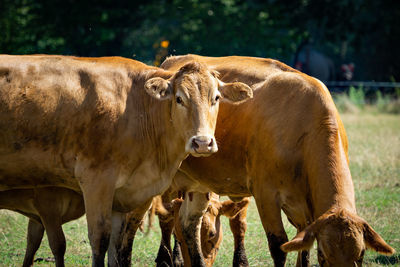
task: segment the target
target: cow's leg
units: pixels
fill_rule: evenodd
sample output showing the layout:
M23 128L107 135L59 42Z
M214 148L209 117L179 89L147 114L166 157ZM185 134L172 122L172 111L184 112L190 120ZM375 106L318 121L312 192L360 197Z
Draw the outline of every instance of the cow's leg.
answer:
M40 223L36 222L35 220L29 219L28 227L27 240L27 246L25 255L23 263L23 267L28 267L33 265L34 256L37 251L39 248L43 237L44 231L44 226Z
M261 220L265 231L267 235L270 252L276 267L284 266L286 261L286 256L287 254L280 249L281 245L288 241L288 238L284 229L281 216L281 211L280 207L276 198L276 192L270 192L268 189L268 185L259 185L254 187L258 189L253 193L256 203Z
M86 214L88 226L88 235L92 251L92 267L104 267L104 259L109 243L111 232L111 228L112 206L114 194L114 185L112 182L114 176L111 175L106 177L102 176L97 177L91 176L86 176L84 181L80 181L80 185L83 193Z
M121 247L122 243L123 232L125 228L126 220L126 213L122 213L114 211L112 213L112 228L108 250L108 265L109 267L120 266L121 264L119 261L118 256L118 252Z
M62 227L61 214L55 214L54 216L42 217L42 220L47 234L50 247L55 258L55 262L57 267L64 267L64 256L66 248L66 242Z
M162 237L161 241L156 260L155 259L156 265L157 267L166 266L174 267L173 266L172 259L171 238L172 233L174 226L174 222L173 218L165 218L161 215L159 215L158 214L160 230L161 228Z
M229 220L230 226L234 239L234 249L233 266L236 267L242 267L249 266L247 258L244 244L245 234L247 227L246 217L247 215L247 208L245 208L240 211L237 215Z
M46 190L36 189L35 194L34 204L40 216L43 225L46 231L47 236L50 247L55 258L55 262L57 267L64 267L64 256L66 248L66 242L64 234L62 228L62 223L63 209L66 207L63 207L63 199L55 200L53 194L49 194Z
M151 200L140 207L128 213L113 212L112 217L112 232L109 246L108 255L108 266L131 266L131 256L133 243L136 232L142 221L143 217L145 213L148 209L150 205Z
M310 266L309 263L309 250L305 251L302 251L298 252L298 254L296 266L299 267L306 267Z
M305 250L303 251L299 251L298 253L296 265L298 267L308 267L310 263L309 260L309 250ZM299 233L306 228L306 225L298 227L290 218L288 218L289 222L295 227L297 228L297 234Z
M183 267L184 265L184 261L183 259L181 246L174 233L174 248L172 253L173 263L175 267Z
M158 214L159 224L161 230L162 236L159 249L157 255L155 262L157 267L166 266L179 267L173 263L173 252L171 246L171 237L174 227L174 216ZM173 199L177 192L171 187L161 195L162 203L170 203ZM182 260L182 267L183 265L183 258Z
M196 266L205 267L205 262L202 254L200 240L200 233L201 227L202 217L207 209L209 201L209 195L205 193L199 193L189 192L191 193L186 193L186 197L180 209L179 214L179 218L180 224L182 228L182 233L184 240L187 245L192 266Z

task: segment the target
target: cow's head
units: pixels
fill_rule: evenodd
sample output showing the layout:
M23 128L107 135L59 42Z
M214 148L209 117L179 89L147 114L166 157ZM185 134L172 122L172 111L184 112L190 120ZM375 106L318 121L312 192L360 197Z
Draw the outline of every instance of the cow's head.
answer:
M222 225L220 221L220 216L223 215L231 218L237 215L242 209L247 208L250 199L246 198L239 202L235 202L228 200L221 203L218 199L218 195L211 193L213 194L206 212L203 216L201 228L201 246L203 255L207 266L212 266L216 258L219 247L222 240Z
M354 70L355 67L353 63L348 63L350 64L342 64L341 67L341 74L343 79L347 81L353 80Z
M224 83L218 79L217 72L208 69L206 65L196 62L189 62L182 67L168 80L158 77L152 78L146 81L145 86L146 91L152 96L161 100L168 100L172 102L171 111L171 120L177 135L186 140L185 151L195 156L207 156L214 153L218 150L214 135L219 105L220 100L231 102L240 102L252 97L252 91L250 87L240 82L230 83Z
M318 260L321 267L332 266L361 266L365 250L369 248L385 255L391 255L396 251L386 243L371 227L365 220L356 215L344 210L340 210L327 214L323 215L301 232L296 235L292 240L282 245L281 248L284 252L307 250L311 247L315 239L317 239L318 247Z
M222 202L219 201L219 196L213 193L211 193L210 201L206 211L203 216L201 227L201 249L207 267L213 266L222 238L222 225L220 221L220 216L224 215L230 218L235 216L249 205L249 198L243 198L243 200L236 202L229 200ZM162 214L164 222L173 219L174 221L174 226L176 238L180 241L183 257L186 261L190 261L190 258L188 248L183 237L181 225L179 218L179 210L184 200L182 199L174 199L172 202L162 206L167 211L163 211L159 208L155 208L158 215ZM168 260L163 259L159 259L160 262Z

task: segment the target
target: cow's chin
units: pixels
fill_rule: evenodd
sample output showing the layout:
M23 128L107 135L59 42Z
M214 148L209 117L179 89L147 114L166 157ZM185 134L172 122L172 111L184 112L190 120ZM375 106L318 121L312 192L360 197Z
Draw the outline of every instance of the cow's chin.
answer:
M198 157L208 157L212 155L214 153L199 153L194 152L190 153L191 156Z
M217 152L218 150L217 148L206 152L200 152L195 149L190 149L190 151L188 151L191 156L198 157L208 157Z

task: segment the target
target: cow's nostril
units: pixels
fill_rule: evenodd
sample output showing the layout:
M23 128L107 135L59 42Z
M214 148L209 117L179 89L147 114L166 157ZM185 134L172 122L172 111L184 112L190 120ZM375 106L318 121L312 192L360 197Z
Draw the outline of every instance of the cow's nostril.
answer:
M214 140L212 138L210 142L208 145L208 147L212 147L213 145Z
M198 142L197 144L196 139L193 139L192 142L192 146L194 149L198 149L199 147Z
M211 238L215 237L216 233L215 231L210 231L209 234L209 238Z

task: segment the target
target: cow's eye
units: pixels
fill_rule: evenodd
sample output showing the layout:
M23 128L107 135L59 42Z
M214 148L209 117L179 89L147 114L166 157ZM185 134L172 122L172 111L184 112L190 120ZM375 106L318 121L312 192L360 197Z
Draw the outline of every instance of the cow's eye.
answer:
M217 104L221 97L220 95L217 95L212 102L212 106L213 105Z
M183 101L181 97L179 96L177 97L176 98L176 102L181 105L183 105Z

